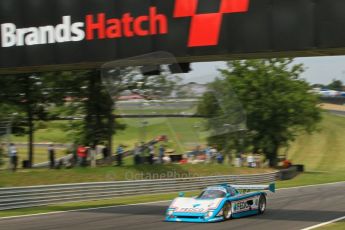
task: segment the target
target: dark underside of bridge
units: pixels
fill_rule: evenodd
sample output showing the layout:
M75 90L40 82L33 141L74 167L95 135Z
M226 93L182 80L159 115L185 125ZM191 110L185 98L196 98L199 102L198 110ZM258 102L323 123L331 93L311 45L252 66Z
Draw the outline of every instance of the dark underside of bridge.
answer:
M288 51L281 52L269 51L254 53L226 54L198 56L176 57L176 61L180 63L184 63L222 61L239 60L250 59L273 58L288 58L303 57L326 56L336 56L345 55L345 46L344 48L324 49L314 49L299 51ZM63 64L25 67L5 68L0 68L0 75L4 75L26 73L36 73L54 71L80 70L99 69L106 62L85 62L83 63ZM141 59L137 61L133 60L114 60L118 66L128 66L145 65L149 65L153 63L157 64L158 63L165 64L168 62L164 58L160 59L155 59L153 60L149 58L145 60ZM168 63L171 61L169 59Z

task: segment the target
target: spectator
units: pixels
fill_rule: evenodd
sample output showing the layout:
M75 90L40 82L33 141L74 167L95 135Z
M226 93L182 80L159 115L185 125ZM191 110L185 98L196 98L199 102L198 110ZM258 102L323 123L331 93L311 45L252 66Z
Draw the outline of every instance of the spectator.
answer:
M151 144L148 146L148 150L149 154L148 159L147 159L149 164L151 165L153 164L153 160L155 153L155 148L153 144Z
M148 160L150 165L152 165L154 162L154 152L155 154L154 149L154 145L152 144L150 145L149 146L149 156Z
M5 153L5 144L3 143L1 143L0 148L0 165L1 167L4 163L4 160L3 162L5 155L4 157Z
M135 145L134 152L134 163L135 165L139 165L141 163L141 159L140 154L141 156L141 149L143 148L136 143Z
M78 164L78 157L77 152L78 146L74 143L70 145L69 145L67 150L68 154L71 154L69 162L70 163L70 167L73 167Z
M205 153L206 159L206 163L210 163L211 161L211 156L212 152L211 154L211 148L208 146L207 146L204 151Z
M288 168L292 166L292 165L291 161L290 161L286 159L283 161L283 168Z
M218 164L223 164L224 160L223 154L220 152L218 152L216 157Z
M87 148L85 147L86 146L80 145L77 150L77 154L79 161L79 165L83 167L86 166L87 156Z
M255 167L255 160L253 155L251 154L247 156L247 159L248 167L252 167L251 168Z
M65 159L65 165L67 169L73 168L73 167L75 164L74 154L68 154Z
M90 164L92 168L96 167L96 161L97 149L97 145L93 144L91 145L90 146L88 150L88 154L90 162Z
M10 143L9 147L9 151L10 165L11 170L14 172L17 170L18 159L17 155L18 153L16 147L13 143Z
M244 165L246 157L243 152L240 152L240 162L239 167L245 166Z
M52 145L51 143L48 147L48 156L50 164L48 165L50 165L50 169L53 169L55 166L55 151L53 143Z
M104 147L102 150L103 159L106 160L109 156L109 149L107 145L105 146Z
M122 161L124 150L122 145L120 144L117 149L116 151L117 157L117 166L121 166L122 165Z
M211 150L211 163L214 163L217 156L217 150L214 146L213 148L211 148L210 152Z
M160 145L159 152L159 163L162 164L164 163L163 159L164 157L165 149L163 145Z
M199 155L201 151L200 150L200 146L198 145L193 149L195 150L193 150L187 154L187 157L190 158L194 159L195 158Z
M55 167L57 169L61 169L64 165L64 161L65 160L61 159L59 160L58 161L58 162Z

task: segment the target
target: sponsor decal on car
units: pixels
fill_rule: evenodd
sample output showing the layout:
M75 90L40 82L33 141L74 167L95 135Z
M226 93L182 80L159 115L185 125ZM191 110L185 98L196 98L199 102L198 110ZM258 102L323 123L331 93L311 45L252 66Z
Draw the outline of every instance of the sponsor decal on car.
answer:
M236 213L242 212L250 210L254 210L258 209L258 203L259 197L257 196L246 199L233 202L233 212ZM248 204L248 200L249 201L252 200L253 202L253 204L251 205Z

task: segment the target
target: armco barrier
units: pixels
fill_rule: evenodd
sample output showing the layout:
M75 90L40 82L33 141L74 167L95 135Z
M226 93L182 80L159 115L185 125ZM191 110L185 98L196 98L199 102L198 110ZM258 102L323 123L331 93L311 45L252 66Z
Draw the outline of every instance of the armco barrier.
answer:
M283 169L278 172L277 173L277 178L280 180L289 180L295 177L302 172L304 172L304 165L292 165L292 166L286 169Z
M71 201L92 200L133 195L138 195L181 191L188 191L201 189L207 186L223 183L238 184L256 184L269 183L275 181L278 172L272 172L272 173L248 175L233 175L219 176L201 177L187 178L131 181L107 182L70 184L39 186L4 188L0 189L0 210L5 210L28 207L40 206L44 205Z

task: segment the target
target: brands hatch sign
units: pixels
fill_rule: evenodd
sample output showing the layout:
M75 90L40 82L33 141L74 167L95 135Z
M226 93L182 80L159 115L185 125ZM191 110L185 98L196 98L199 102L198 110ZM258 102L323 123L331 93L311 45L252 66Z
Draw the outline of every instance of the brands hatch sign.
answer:
M168 16L162 13L157 13L157 7L149 7L147 15L133 17L130 12L125 13L119 18L108 18L105 13L99 13L96 15L91 14L85 15L85 22L72 22L70 15L62 17L62 24L56 25L48 25L36 27L19 28L13 23L3 23L0 28L1 32L1 46L3 47L40 45L57 43L72 42L76 42L84 40L107 39L114 39L124 37L128 38L138 36L151 36L159 34L163 35L168 33ZM210 13L197 14L198 0L175 0L174 11L173 18L184 17L191 17L192 19L190 30L188 47L206 46L217 45L221 26L222 16L225 13L229 13L248 12L249 0L221 0L218 12ZM144 24L148 25L144 29Z
M273 0L113 0L0 0L0 73L21 72L81 68L94 68L105 62L158 51L166 51L172 53L180 62L211 60L219 60L229 58L239 58L293 55L294 56L345 53L345 0Z
M150 7L148 15L133 17L130 12L123 14L121 18L107 18L106 13L100 13L96 15L88 14L85 18L85 22L71 22L71 16L62 16L62 23L55 26L53 25L49 25L37 27L19 28L13 23L7 23L1 24L1 47L24 46L43 45L47 44L73 42L77 42L85 40L92 41L92 40L113 39L124 37L128 38L138 36L150 36L160 34L166 34L168 30L167 19L165 15L157 13L157 7ZM148 23L147 29L144 29L143 24Z

